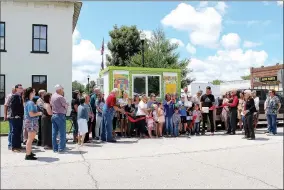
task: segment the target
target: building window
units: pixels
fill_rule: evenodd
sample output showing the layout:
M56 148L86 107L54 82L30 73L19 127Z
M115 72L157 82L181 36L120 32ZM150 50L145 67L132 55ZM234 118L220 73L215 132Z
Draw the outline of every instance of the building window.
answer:
M161 93L161 76L157 75L146 75L134 74L132 75L133 79L132 94L135 95L140 94L138 95L145 94L146 96L150 96L151 93L154 93L158 99L159 98L161 97L160 91Z
M4 105L5 99L5 75L1 74L0 75L0 105Z
M32 75L32 88L34 88L36 92L36 95L38 95L38 91L41 90L46 90L47 92L47 76L45 75Z
M48 53L47 50L47 25L41 25L33 24L32 29L33 30L32 35L32 53Z
M160 76L150 76L146 77L148 78L148 95L146 95L150 97L151 93L153 93L156 95L154 96L160 97Z
M133 87L133 93L134 91L133 95L138 95L145 94L146 92L146 77L144 76L135 76L133 79L134 86Z
M5 52L6 51L5 46L5 22L0 22L0 52Z

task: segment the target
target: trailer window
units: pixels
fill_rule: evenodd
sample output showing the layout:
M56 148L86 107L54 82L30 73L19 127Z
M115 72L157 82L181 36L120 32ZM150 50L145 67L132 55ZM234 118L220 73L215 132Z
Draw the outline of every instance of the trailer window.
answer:
M148 97L150 97L151 93L153 93L158 97L160 97L160 76L147 76L148 80Z
M133 90L134 94L132 95L141 94L139 95L144 94L146 93L146 77L144 76L134 76L133 79Z

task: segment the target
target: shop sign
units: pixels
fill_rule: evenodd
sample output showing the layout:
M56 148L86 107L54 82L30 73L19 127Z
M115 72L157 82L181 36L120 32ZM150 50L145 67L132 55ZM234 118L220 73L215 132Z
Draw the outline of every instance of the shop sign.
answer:
M260 78L260 82L273 82L277 81L277 76L272 76L270 77L262 77Z

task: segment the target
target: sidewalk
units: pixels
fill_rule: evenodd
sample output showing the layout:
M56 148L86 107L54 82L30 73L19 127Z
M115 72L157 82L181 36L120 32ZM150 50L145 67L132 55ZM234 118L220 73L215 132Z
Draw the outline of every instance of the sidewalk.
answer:
M83 189L106 188L117 189L128 188L132 189L143 188L186 188L204 188L208 189L217 188L224 188L237 189L237 188L262 189L283 188L283 127L278 132L278 136L268 136L261 134L264 130L258 130L255 141L242 140L240 134L233 136L218 133L213 136L203 136L188 138L184 137L176 138L148 139L139 140L137 139L121 139L117 144L107 143L93 143L79 149L74 144L68 144L69 150L67 154L58 154L38 148L34 150L38 157L38 161L24 161L24 153L13 153L7 150L7 137L1 137L1 188L6 189L26 188L37 189L48 189L73 188Z

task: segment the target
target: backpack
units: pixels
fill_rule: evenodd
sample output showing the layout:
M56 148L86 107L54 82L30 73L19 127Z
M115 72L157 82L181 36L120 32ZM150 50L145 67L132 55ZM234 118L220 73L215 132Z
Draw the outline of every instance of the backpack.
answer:
M13 96L12 94L10 101L10 106L9 104L11 111L11 117L17 117L15 116L22 117L23 117L24 113L24 109L22 100L21 96L20 96L16 94L14 94Z

